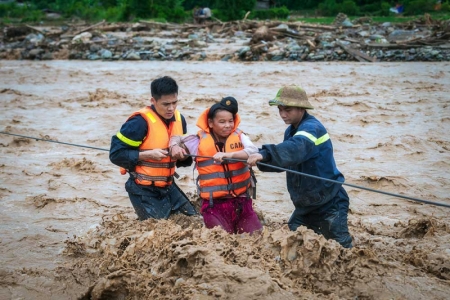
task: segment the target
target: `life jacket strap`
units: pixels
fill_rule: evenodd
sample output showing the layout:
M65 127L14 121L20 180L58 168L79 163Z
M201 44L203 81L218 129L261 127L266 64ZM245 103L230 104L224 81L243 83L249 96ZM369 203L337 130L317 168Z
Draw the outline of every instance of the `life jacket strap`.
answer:
M256 185L257 181L256 176L252 168L250 168L251 180L251 185L253 193L252 198L255 199L256 199Z
M210 192L209 202L209 206L211 209L214 205L213 198L213 194L214 193Z
M198 179L201 180L207 180L219 178L231 178L235 176L241 175L246 173L250 171L249 170L248 166L246 166L242 168L237 170L229 171L218 172L207 174L202 174L198 176Z
M129 172L134 178L140 181L150 181L154 182L155 181L172 182L174 178L174 176L151 176L134 172Z
M157 168L165 168L169 169L175 167L176 163L177 162L167 162L163 163L159 162L139 161L138 161L137 165L142 166Z
M208 159L203 161L197 162L197 166L200 167L207 167L212 165L216 165L217 163L212 159ZM241 163L238 161L227 161L227 162L223 164L234 164Z
M203 193L209 193L221 191L225 191L230 192L234 190L236 190L240 188L249 186L250 183L251 185L251 181L249 177L247 180L240 182L236 183L232 183L225 185L210 186L202 187L198 186L199 191Z

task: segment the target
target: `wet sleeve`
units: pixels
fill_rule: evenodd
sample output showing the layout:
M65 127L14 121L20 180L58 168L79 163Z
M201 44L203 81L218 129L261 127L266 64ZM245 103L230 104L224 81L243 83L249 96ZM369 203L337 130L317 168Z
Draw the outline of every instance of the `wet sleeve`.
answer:
M109 155L110 161L114 164L129 170L134 170L135 167L138 161L139 153L139 147L147 134L147 122L140 116L135 116L124 123L119 131L112 137L110 151Z
M270 164L271 158L270 154L267 150L263 149L259 149L259 153L261 154L263 158L261 161L261 163ZM281 172L281 171L277 169L271 168L267 166L259 164L257 164L257 166L260 171L267 172Z
M302 135L295 135L291 137L285 132L285 140L279 144L269 144L263 145L259 153L263 156L262 162L278 167L287 168L294 165L298 165L309 159L314 153L316 151L314 143L309 139ZM264 166L257 166L262 171L275 171L274 169Z
M193 158L191 157L186 158L188 159L182 160L177 160L176 163L176 167L186 167L191 166L193 162Z
M309 158L310 154L314 149L314 144L306 138L301 136L295 136L281 143L276 145L272 144L263 145L262 148L264 150L269 154L266 155L271 157L267 162L275 166L282 167L287 167L300 164Z

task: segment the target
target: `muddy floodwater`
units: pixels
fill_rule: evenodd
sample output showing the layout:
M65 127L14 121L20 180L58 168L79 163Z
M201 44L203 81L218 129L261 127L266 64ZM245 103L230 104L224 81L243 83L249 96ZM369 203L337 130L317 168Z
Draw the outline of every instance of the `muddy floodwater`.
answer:
M204 228L200 217L175 216L168 220L138 222L124 188L126 179L108 159L110 140L131 113L150 103L150 82L159 76L170 75L176 79L180 87L178 108L187 120L189 134L197 131L195 124L200 113L222 97L232 95L239 101L240 125L257 146L281 142L286 126L280 118L276 107L269 107L268 102L282 85L297 84L305 89L315 109L311 111L327 128L334 146L337 165L350 184L450 205L450 63L288 63L176 62L0 61L0 131L98 148L92 149L0 134L0 299L448 299L450 294L450 208L421 203L347 186L350 199L349 228L355 247L349 251L301 226L296 232L289 232L286 223L293 209L285 184L285 173L256 173L258 183L255 209L265 226L262 235L230 235L218 228L212 230ZM198 205L192 167L178 169L178 184L194 203Z

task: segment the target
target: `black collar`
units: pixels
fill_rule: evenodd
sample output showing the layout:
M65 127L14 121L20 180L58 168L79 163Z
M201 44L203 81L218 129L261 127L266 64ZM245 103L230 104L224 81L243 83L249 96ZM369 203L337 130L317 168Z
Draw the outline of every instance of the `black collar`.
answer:
M166 119L162 117L162 116L158 114L154 106L155 105L151 105L151 108L164 123L168 126L169 126L171 122L175 122L176 121L175 117L175 113L171 119Z

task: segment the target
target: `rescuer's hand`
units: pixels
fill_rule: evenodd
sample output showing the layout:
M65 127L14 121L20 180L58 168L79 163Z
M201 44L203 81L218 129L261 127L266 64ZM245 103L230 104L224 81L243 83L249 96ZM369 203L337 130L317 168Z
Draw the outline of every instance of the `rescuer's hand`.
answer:
M186 159L185 155L187 154L185 149L176 144L171 147L171 155L173 159L180 159L178 160Z
M158 161L168 156L168 152L167 150L159 149L153 149L151 150L146 150L139 153L139 160L149 160L149 159Z
M255 166L257 162L262 160L263 158L263 156L259 153L254 153L256 154L252 154L248 157L247 162L250 166Z
M217 153L213 156L213 159L217 162L223 162L223 159L226 158L231 158L231 155L229 155L230 153L219 152Z

